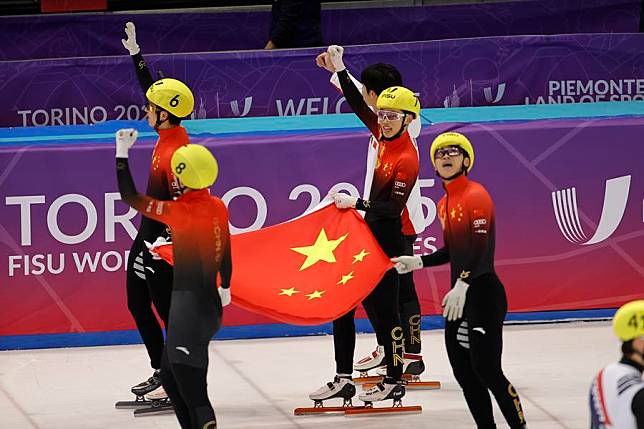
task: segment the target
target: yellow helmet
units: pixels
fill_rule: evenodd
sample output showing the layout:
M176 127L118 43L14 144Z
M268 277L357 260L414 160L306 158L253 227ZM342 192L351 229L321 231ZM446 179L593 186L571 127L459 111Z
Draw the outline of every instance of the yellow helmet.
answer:
M420 110L420 103L418 97L410 90L401 86L393 86L382 91L378 97L376 105L377 109L394 109L409 112L414 114L414 117L418 117Z
M436 168L435 159L435 155L438 150L445 147L454 146L461 148L465 152L466 152L470 160L469 166L467 168L467 172L469 173L473 166L474 162L474 149L468 138L461 134L456 132L447 132L439 135L435 138L431 146L430 155L433 166Z
M641 336L644 336L644 300L636 300L623 305L614 315L612 324L615 334L619 337L621 341L626 342Z
M184 118L191 114L194 108L194 97L189 87L182 82L178 80L170 78L163 78L153 83L148 89L146 93L146 98L152 103L158 106L179 118Z
M182 184L193 189L202 189L210 187L215 181L218 175L218 164L215 158L207 148L201 145L195 144L189 144L178 149L174 152L171 161L171 167L173 172Z

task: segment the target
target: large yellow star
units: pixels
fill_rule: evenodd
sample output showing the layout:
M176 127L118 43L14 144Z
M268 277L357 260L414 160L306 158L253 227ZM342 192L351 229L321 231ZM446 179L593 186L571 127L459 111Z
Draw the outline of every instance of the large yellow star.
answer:
M296 293L297 293L301 292L294 289L296 288L292 287L289 289L281 289L281 293L278 295L286 295L290 297L291 296Z
M359 262L363 262L364 257L370 254L370 252L366 252L365 249L362 249L360 253L356 255L353 256L354 260L352 263L353 264L354 264L359 261Z
M354 278L353 273L354 273L353 271L346 275L343 275L341 280L336 283L337 284L347 285L345 284L350 280Z
M312 293L307 295L309 301L310 300L317 298L321 298L323 293L325 293L325 291L320 291L316 290Z
M291 248L291 250L304 255L307 256L299 271L301 271L313 265L319 261L323 261L335 264L336 260L333 252L338 246L348 235L347 234L335 240L329 240L323 227L322 228L314 244L310 246Z

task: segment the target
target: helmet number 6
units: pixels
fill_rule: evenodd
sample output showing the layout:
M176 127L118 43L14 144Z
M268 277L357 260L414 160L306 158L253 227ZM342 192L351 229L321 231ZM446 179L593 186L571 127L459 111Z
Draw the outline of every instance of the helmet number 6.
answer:
M179 94L177 94L171 99L169 103L171 107L175 107L178 106L179 102L178 97L179 99Z

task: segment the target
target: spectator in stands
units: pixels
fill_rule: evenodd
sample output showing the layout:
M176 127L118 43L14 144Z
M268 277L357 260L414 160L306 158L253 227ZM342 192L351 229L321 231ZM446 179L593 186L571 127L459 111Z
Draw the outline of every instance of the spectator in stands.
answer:
M272 14L269 39L264 49L275 49L308 47L321 46L323 43L320 24L321 8L321 4L320 0L273 0L272 10Z

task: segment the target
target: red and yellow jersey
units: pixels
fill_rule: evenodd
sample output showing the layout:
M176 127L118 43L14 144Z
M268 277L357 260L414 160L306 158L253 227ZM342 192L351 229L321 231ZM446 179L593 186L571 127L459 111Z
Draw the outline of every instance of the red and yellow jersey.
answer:
M189 192L172 201L165 201L137 194L126 159L117 158L117 172L119 187L123 200L146 217L167 225L172 232L174 267L174 282L173 286L174 290L201 288L211 289L216 292L216 274L221 270L222 287L229 287L232 268L227 209L221 200L210 195L207 189Z
M159 138L153 151L146 194L153 198L160 200L171 200L175 197L181 195L181 189L172 171L170 163L173 153L180 147L189 144L189 138L185 129L179 125L170 129L164 130L159 130ZM141 221L139 232L146 240L153 241L160 235L165 227L162 223L157 222L149 218L144 217Z
M365 219L368 223L373 218L401 218L411 192L418 178L419 164L418 156L414 145L408 132L404 132L401 136L393 140L380 140L373 176L369 200L359 200L361 207L356 208L366 211Z
M152 158L149 176L149 180L146 194L157 199L170 200L181 195L181 189L172 171L170 163L174 152L180 147L189 144L189 138L185 129L181 126L177 126L170 129L158 130L159 138L154 148Z
M437 210L444 234L445 247L434 253L422 257L424 266L433 266L450 261L451 266L452 285L458 277L469 283L485 273L494 273L495 229L494 207L491 197L483 186L470 180L463 174L445 186L446 195L442 197L438 204Z
M346 70L337 73L342 92L354 112L367 127L378 142L377 153L369 195L369 199L359 199L356 208L365 212L365 220L368 224L382 219L393 220L401 219L400 229L402 230L402 217L409 197L418 179L419 163L417 150L408 131L403 132L400 136L392 140L384 139L382 136L376 113L368 107Z

